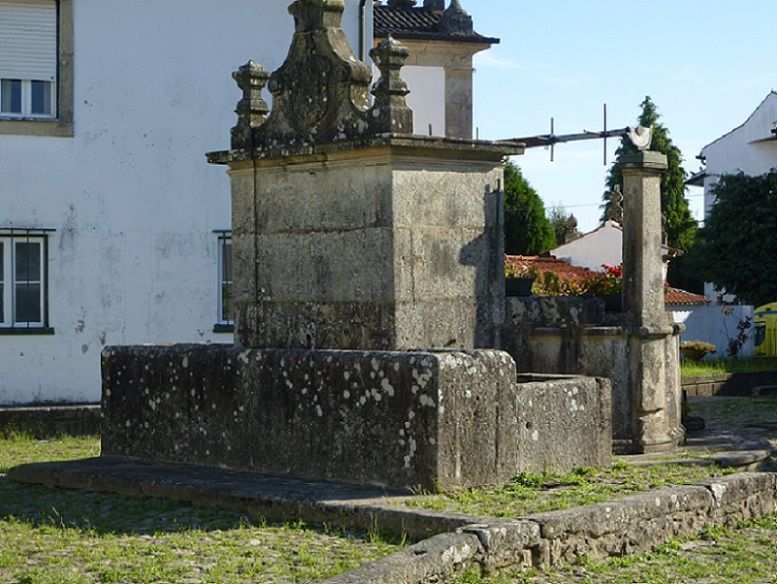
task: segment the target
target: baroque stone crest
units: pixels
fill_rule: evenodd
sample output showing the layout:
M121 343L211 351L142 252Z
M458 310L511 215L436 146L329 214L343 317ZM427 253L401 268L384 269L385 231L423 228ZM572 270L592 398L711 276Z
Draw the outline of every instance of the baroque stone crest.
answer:
M383 76L374 87L375 103L370 105L369 92L372 76L370 68L355 56L341 27L342 18L345 7L344 0L297 0L288 7L295 23L295 31L287 58L281 67L268 77L256 63L248 63L234 76L244 93L238 109L238 124L233 131L232 148L273 148L354 140L362 136L384 133L413 133L412 112L407 106L406 95L410 92L398 74L409 53L405 47L391 39L370 52ZM273 107L268 118L261 95L265 82L273 96Z

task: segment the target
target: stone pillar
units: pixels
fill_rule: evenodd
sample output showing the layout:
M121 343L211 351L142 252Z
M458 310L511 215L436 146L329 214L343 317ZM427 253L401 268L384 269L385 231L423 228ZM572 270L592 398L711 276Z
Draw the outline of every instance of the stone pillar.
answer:
M662 231L660 187L661 175L667 168L667 157L661 153L650 151L642 151L625 159L623 166L624 193L625 201L623 230L624 294L624 307L639 326L653 326L664 322L666 318L663 281L662 244L661 237Z
M667 168L666 155L651 151L640 151L625 158L623 166L624 194L623 253L624 307L634 325L634 332L630 341L631 377L632 452L639 453L661 452L675 448L685 435L680 422L680 388L676 373L676 355L670 350L676 343L676 332L665 310L664 287L662 268L662 231L660 189L661 175Z
M452 138L471 139L473 128L473 114L472 110L473 92L473 67L445 67L446 82L445 92L446 100L446 136Z

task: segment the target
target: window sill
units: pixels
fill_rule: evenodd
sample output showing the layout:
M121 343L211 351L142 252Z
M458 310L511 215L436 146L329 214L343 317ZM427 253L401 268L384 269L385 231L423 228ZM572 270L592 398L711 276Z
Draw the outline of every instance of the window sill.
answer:
M31 336L35 335L40 336L51 336L55 334L55 329L48 327L32 327L28 328L0 328L0 336L5 335L12 335Z
M0 118L0 135L18 135L39 136L62 137L74 137L73 121L38 119L16 119Z
M213 329L213 332L216 333L230 334L234 333L234 324L216 324Z

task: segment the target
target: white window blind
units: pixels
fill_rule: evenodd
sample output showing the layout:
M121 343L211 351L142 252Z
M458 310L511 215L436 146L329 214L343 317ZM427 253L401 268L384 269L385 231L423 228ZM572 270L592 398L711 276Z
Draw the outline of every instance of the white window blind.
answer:
M21 1L0 0L0 78L55 82L57 71L57 9L55 0L31 0Z

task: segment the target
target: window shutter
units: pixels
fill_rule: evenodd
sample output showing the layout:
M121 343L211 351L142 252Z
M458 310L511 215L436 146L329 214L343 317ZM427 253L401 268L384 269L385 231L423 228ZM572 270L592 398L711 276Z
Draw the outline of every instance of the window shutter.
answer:
M55 0L38 0L18 1L0 0L0 78L46 81L55 81L57 72L57 9Z

